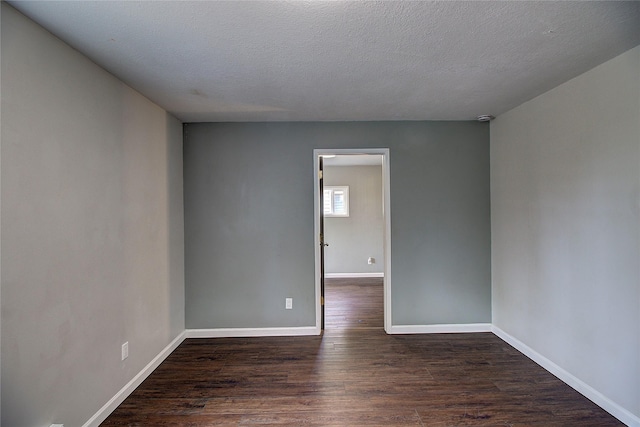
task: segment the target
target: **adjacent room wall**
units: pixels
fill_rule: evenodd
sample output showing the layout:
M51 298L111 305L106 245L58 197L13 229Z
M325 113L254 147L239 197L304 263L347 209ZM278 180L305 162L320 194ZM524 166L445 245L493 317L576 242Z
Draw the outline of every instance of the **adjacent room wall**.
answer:
M325 270L326 274L339 273L358 273L362 274L383 273L384 269L383 235L384 235L382 166L325 166L323 176L325 186L338 186L345 185L349 186L349 200L350 213L349 217L325 217L325 240L329 245L325 250ZM376 263L369 265L367 261L369 257L373 257Z
M315 326L314 231L314 148L390 148L392 321L394 325L420 325L491 322L490 292L489 125L475 122L340 122L336 123L206 123L185 125L185 227L186 323L188 328L249 328ZM285 310L285 297L293 297L293 310Z
M493 323L500 328L636 416L640 415L640 46L498 117L491 125L492 254L493 276Z
M19 427L47 426L58 422L70 427L81 426L184 330L183 233L181 123L3 2L2 5L2 103L1 226L2 426ZM121 344L129 342L129 358L121 362Z

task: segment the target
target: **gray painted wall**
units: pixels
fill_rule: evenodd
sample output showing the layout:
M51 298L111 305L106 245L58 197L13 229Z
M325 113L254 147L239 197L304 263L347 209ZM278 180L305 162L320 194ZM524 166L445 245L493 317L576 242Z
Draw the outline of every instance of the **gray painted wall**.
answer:
M19 427L47 426L55 422L71 427L81 426L184 330L183 226L181 124L163 110L2 2L2 117L2 157L1 290L2 426ZM121 343L129 342L129 359L120 361Z
M349 185L350 211L350 217L325 217L325 241L330 244L325 249L325 273L382 273L384 269L383 244L384 226L382 198L383 187L381 166L325 166L323 175L325 186ZM367 263L368 257L375 257L376 263L371 265Z
M1 424L2 416L1 405L2 399L1 388L2 380L1 370L2 362L2 345L1 347L2 339L2 317L0 312L0 422ZM1 289L2 289L1 282L2 272L1 268L2 250L2 245L0 244L0 311L2 306ZM0 130L0 190L1 188L1 175L2 177L1 169L2 137L2 133ZM1 75L2 65L1 67L2 60L0 54L0 96L2 92L2 80ZM2 199L0 195L0 225L2 222ZM2 102L0 102L0 128L2 121ZM2 36L2 32L0 28L0 50L1 52ZM0 6L0 24L2 17L2 12L3 8ZM0 227L0 241L1 243L1 225ZM1 189L0 194L1 196Z
M184 141L186 324L188 328L311 326L315 325L314 275L313 148L390 148L392 246L391 273L393 324L398 325L491 322L490 291L489 125L475 122L340 122L336 123L252 123L186 124ZM294 310L284 310L284 297L294 297Z
M640 414L640 48L636 48L498 117L491 125L491 170L493 250L493 323L638 417Z

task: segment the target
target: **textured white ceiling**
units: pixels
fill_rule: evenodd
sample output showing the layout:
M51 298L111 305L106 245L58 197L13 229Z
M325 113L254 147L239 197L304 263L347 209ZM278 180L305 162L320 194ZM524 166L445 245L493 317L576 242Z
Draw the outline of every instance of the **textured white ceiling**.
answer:
M480 114L498 115L635 46L640 44L640 2L504 1L383 2L309 1L203 1L156 2L118 1L10 1L12 5L185 122L220 121L469 120Z

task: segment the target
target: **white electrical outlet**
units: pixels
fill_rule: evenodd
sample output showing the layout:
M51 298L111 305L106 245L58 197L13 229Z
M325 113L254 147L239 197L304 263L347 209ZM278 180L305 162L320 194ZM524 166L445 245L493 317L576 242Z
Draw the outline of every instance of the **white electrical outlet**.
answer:
M293 299L291 298L286 298L285 301L285 308L288 309L292 309L293 301Z
M126 343L122 344L121 353L122 361L123 361L127 358L129 354L129 350L128 346L129 346L128 342L124 342Z

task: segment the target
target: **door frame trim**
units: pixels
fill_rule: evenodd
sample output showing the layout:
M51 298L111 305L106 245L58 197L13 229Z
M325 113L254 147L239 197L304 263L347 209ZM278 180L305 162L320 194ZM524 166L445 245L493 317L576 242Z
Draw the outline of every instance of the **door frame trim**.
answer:
M339 155L367 154L382 155L383 195L383 212L384 226L383 235L384 271L383 283L384 295L384 329L386 333L390 333L392 329L391 278L391 221L390 198L390 148L371 148L357 149L343 148L339 149L313 149L314 181L314 234L315 256L315 286L316 330L317 334L321 334L321 309L320 286L320 255L319 222L320 211L318 182L319 178L319 159L321 155L328 155L332 154Z

